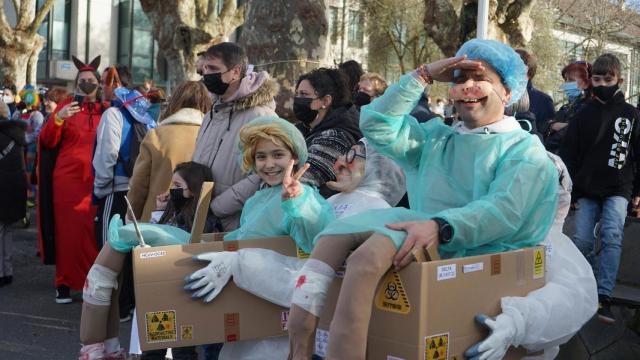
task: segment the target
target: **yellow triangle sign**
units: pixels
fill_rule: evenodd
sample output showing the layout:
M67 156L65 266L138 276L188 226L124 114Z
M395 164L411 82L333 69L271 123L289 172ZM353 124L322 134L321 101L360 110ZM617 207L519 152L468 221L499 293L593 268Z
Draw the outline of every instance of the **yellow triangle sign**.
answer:
M395 271L389 271L381 283L376 293L375 302L376 307L381 310L403 314L409 314L411 307L399 274Z

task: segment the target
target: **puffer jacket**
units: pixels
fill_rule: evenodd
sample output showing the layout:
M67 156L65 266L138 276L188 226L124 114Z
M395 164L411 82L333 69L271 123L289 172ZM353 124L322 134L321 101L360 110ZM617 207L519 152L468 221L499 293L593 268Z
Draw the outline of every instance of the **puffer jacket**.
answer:
M148 132L140 144L140 151L136 160L127 195L137 219L147 223L150 219L151 214L156 208L156 196L167 191L170 187L173 171L178 164L191 160L195 146L196 137L202 121L203 114L195 108L183 108L160 122L157 128Z
M0 118L0 180L0 223L9 224L15 222L25 216L26 212L27 190L27 178L25 173L24 150L26 143L25 130L26 132L26 123L19 121L7 120Z
M274 98L280 90L277 82L269 77L267 72L250 73L241 80L239 88L224 102L218 98L215 102L212 110L205 115L197 137L195 150L193 156L193 161L211 167L214 181L214 192L211 208L214 215L219 219L223 231L231 231L238 228L241 211L246 200L255 193L259 186L260 180L256 174L247 175L242 172L239 161L240 157L238 145L240 127L259 116L276 116Z

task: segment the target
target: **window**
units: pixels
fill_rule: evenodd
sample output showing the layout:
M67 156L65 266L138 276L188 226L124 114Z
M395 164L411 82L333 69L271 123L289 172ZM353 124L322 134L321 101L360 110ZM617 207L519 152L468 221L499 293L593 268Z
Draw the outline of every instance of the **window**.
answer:
M348 46L350 47L363 48L363 37L364 19L362 15L359 11L349 10L349 18L348 25L349 29L348 34Z
M49 60L61 60L70 58L69 50L70 38L71 0L55 0L54 4L50 12L45 18L38 30L39 34L48 39L39 55L37 67L37 80L43 80L49 78ZM44 4L45 0L38 0L36 5L39 10Z
M118 12L119 16L118 43L118 62L129 67L135 84L141 84L147 79L152 79L158 84L164 84L166 80L166 68L163 66L156 66L156 60L158 57L158 45L153 36L152 26L147 16L142 9L139 0L120 0Z
M332 6L330 8L329 25L328 23L330 34L331 44L336 44L339 37L340 30L339 9Z

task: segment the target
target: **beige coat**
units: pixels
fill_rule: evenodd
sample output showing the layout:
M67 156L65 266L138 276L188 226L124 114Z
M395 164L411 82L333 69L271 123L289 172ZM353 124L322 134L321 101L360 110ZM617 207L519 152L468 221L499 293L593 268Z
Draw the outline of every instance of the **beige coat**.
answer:
M243 125L260 116L276 116L274 98L278 93L279 87L276 81L270 78L266 72L250 73L243 78L237 90L225 103L218 99L214 104L213 109L205 115L198 137L193 157L194 161L207 166L211 168L215 185L211 208L214 215L219 219L224 231L231 231L238 228L240 215L245 201L255 193L260 183L259 177L254 174L247 176L240 168L240 155L238 146L240 129Z
M149 221L151 213L156 207L156 196L167 191L170 187L173 170L178 163L191 161L198 132L204 115L199 111L191 108L184 108L162 121L156 129L149 131L141 143L139 153L130 182L128 196L137 219L145 222Z

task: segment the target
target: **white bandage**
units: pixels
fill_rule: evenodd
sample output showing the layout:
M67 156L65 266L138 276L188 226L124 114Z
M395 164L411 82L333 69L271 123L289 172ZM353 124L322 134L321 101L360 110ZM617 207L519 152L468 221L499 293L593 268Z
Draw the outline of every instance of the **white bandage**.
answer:
M323 262L315 259L309 259L295 278L293 295L291 304L295 304L317 317L319 317L323 308L327 291L335 275L335 271L330 266Z
M114 271L102 265L94 264L91 268L86 279L83 290L83 300L94 305L98 305L107 306L111 304L111 299L112 291L118 287L117 280L117 273Z

